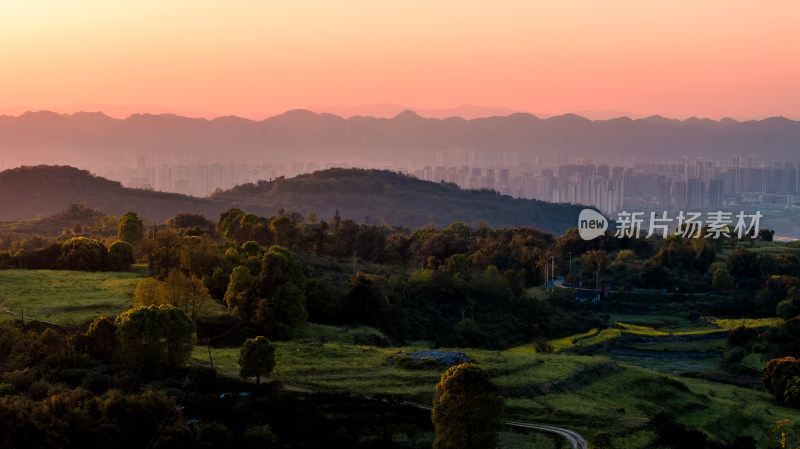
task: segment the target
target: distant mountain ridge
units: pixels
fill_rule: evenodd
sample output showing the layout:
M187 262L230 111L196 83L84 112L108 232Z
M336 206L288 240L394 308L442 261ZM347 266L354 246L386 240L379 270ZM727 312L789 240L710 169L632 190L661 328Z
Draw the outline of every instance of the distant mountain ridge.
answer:
M336 115L300 110L293 110L259 121L230 116L210 120L172 115L135 114L123 120L111 118L101 113L81 113L62 115L46 111L30 112L17 116L0 116L0 151L10 154L22 152L31 156L50 157L66 152L78 158L90 158L112 164L129 161L137 155L183 157L209 161L232 160L260 160L278 162L305 160L345 160L349 158L390 161L431 160L437 150L470 149L481 151L515 151L523 161L534 157L549 157L561 151L571 156L598 159L632 156L653 160L677 159L682 156L695 156L727 160L734 154L746 155L757 154L760 161L796 160L800 151L800 122L778 117L742 122L729 119L715 120L692 118L680 121L656 116L640 119L620 118L590 121L573 113L544 119L524 113L467 120L456 117L443 119L425 118L409 110L390 118L356 116L346 119Z
M392 225L406 225L413 229L434 223L441 228L458 221L474 226L485 220L493 227L529 226L559 235L575 225L582 207L565 204L555 204L532 200L515 199L489 191L465 191L452 184L428 182L385 170L329 169L289 179L279 178L273 181L242 185L230 190L216 193L210 198L197 198L176 194L125 188L119 183L95 176L84 170L63 166L37 166L17 168L0 172L0 221L26 220L58 213L73 204L80 204L107 214L120 216L127 211L136 211L141 217L161 222L181 212L200 213L215 222L221 212L233 207L262 216L275 216L282 209L303 214L314 211L323 219L330 219L338 210L341 217L374 224L384 221Z

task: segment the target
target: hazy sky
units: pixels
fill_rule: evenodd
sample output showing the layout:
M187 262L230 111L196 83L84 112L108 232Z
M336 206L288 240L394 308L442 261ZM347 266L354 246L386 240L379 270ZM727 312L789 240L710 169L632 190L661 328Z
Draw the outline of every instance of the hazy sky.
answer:
M180 112L202 111L217 115L254 115L322 105L357 105L391 103L420 108L447 108L465 104L509 108L536 113L615 110L644 115L756 118L781 115L800 120L800 0L743 1L731 0L534 1L352 0L323 1L213 0L104 1L84 0L26 1L0 0L0 111L19 106L36 109L77 104L142 105Z

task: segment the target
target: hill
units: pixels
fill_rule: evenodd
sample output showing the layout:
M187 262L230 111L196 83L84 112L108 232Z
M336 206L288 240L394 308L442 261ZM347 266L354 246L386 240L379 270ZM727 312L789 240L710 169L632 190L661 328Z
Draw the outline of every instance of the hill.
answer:
M87 171L67 166L42 166L22 167L0 172L0 221L29 220L56 214L73 204L81 204L90 209L96 209L106 214L120 216L127 211L135 211L143 217L160 222L172 217L179 212L202 213L210 217L214 217L224 210L222 205L206 200L177 194L125 188L118 182L95 176ZM53 221L60 221L55 216Z
M66 148L71 156L111 164L129 163L131 155L186 157L206 161L259 159L280 162L304 160L344 160L351 158L388 161L429 160L437 150L470 149L478 151L514 151L523 162L535 157L552 158L555 153L564 152L573 157L618 158L634 155L655 160L684 156L726 159L735 154L757 154L764 163L795 159L800 138L800 122L779 117L743 122L727 119L718 121L694 118L681 121L656 116L634 120L626 117L593 121L571 114L543 119L523 113L466 120L458 117L439 119L422 117L411 111L405 111L391 118L354 116L347 119L333 114L319 114L305 110L294 110L259 121L235 117L220 117L212 120L189 118L171 114L135 114L125 119L115 119L100 113L81 113L62 115L47 111L30 112L17 116L0 116L0 152L60 160Z
M571 227L575 227L581 207L564 204L556 204L533 200L516 199L487 190L462 190L453 184L428 182L390 171L355 169L329 169L289 179L280 178L274 181L243 185L230 190L212 195L213 200L257 214L268 215L281 208L301 212L316 211L322 219L332 217L338 209L341 216L376 224L383 220L391 224L419 228L433 223L445 227L457 221L473 226L484 220L494 227L529 226L559 235Z
M175 194L125 188L120 184L71 167L55 166L20 167L0 173L0 220L28 220L58 212L73 204L83 204L87 208L118 216L129 210L136 211L142 217L161 222L180 212L201 213L214 221L222 211L234 207L262 216L275 216L282 209L305 214L314 210L323 219L331 218L338 209L341 217L376 224L383 220L391 224L417 228L433 223L445 227L457 221L474 226L484 220L494 227L528 226L559 234L574 226L581 208L577 206L511 198L492 191L465 191L452 184L436 184L388 171L353 169L330 169L290 179L280 178L273 181L242 185L204 199ZM64 227L64 220L57 220L59 229Z

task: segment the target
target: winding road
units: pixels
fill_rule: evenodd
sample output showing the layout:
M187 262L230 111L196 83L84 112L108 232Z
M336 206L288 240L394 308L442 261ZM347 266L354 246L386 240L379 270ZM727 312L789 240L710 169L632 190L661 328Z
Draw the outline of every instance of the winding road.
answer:
M546 425L537 424L512 421L505 421L506 424L510 426L530 429L557 434L565 438L571 444L573 449L588 449L588 444L584 438L577 432L567 429Z
M588 442L578 433L568 429L547 425L504 420L504 423L509 426L529 429L556 434L566 439L571 444L573 449L588 449ZM427 410L432 410L434 407L408 402L403 402L403 404L408 405Z

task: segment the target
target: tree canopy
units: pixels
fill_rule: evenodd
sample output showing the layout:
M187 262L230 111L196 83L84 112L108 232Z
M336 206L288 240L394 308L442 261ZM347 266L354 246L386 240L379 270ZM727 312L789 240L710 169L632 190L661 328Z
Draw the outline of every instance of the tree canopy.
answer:
M165 304L165 305L134 308L119 315L115 321L118 342L117 355L121 363L151 373L174 370L188 361L196 340L196 327L193 321L180 309Z
M135 247L139 245L143 239L144 235L144 224L135 212L127 212L119 219L118 232L118 239L128 243Z
M442 376L436 387L437 397L434 401L432 417L436 432L435 449L494 449L497 445L498 432L503 429L503 400L496 385L491 382L487 373L477 365L472 363L464 363L448 369Z
M241 349L238 361L240 368L240 377L245 378L256 376L256 383L259 384L261 376L267 376L271 373L275 366L275 348L267 338L263 336L258 336L255 338L250 338L246 340Z

